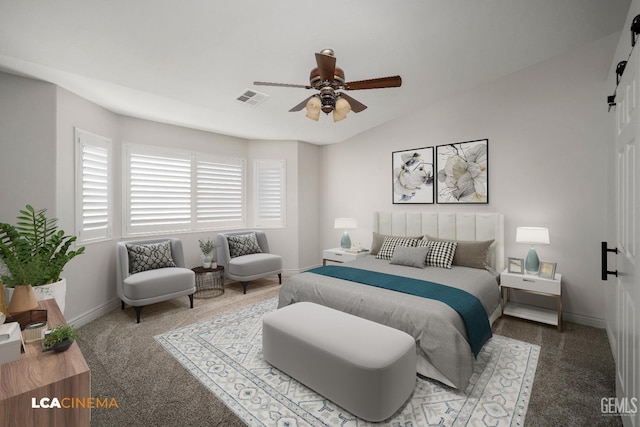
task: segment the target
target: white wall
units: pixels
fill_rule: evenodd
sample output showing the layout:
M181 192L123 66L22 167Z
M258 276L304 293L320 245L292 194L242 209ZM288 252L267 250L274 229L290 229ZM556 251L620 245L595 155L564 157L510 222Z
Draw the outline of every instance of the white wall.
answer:
M55 153L56 87L50 84L0 72L0 222L14 223L19 209L23 209L26 204L32 204L35 209L47 208L49 214L55 215Z
M286 141L254 141L117 115L68 91L49 84L0 72L0 139L2 151L0 159L3 175L1 182L0 221L14 223L18 210L28 203L37 208L47 208L50 215L58 217L60 227L68 234L75 234L75 175L74 126L112 139L114 167L114 240L86 245L86 252L67 265L63 273L67 280L68 291L65 318L75 323L84 323L119 305L115 290L115 259L114 242L122 239L122 148L124 143L156 145L247 158L248 186L252 187L251 172L254 158L285 158L287 162L287 227L283 229L266 229L272 251L282 255L285 272L294 273L299 271L299 257L302 252L298 246L298 217L304 214L306 218L318 215L317 203L298 204L298 179L304 179L306 186L317 187L319 171L298 174L298 161L318 149L305 143ZM201 262L197 239L216 236L214 232L175 234L182 239L187 264L195 266ZM311 216L306 215L306 209L312 209ZM253 203L248 196L249 211Z
M496 82L428 107L408 117L393 121L342 143L323 147L323 177L326 187L323 197L323 247L335 247L341 232L332 228L334 217L355 217L360 228L350 233L352 241L368 245L371 240L372 211L377 210L434 210L497 211L505 214L506 256L526 257L527 247L515 243L515 228L520 225L549 227L552 245L538 247L540 259L558 263L558 272L563 273L564 311L570 319L601 326L605 315L602 304L603 292L599 271L599 243L606 234L606 188L604 175L606 147L612 141L603 88L618 36L613 35L508 76ZM391 151L480 139L489 138L489 205L391 205ZM534 303L546 305L547 301L535 297Z
M506 255L524 257L527 248L514 243L516 225L540 225L550 227L552 244L538 249L541 259L558 262L558 271L564 275L565 312L574 320L597 323L604 318L602 286L599 277L599 243L606 235L606 186L604 176L606 146L612 142L603 91L618 35L581 47L552 60L534 66L476 90L451 98L341 143L322 147L296 142L276 141L250 141L115 115L53 85L0 73L0 165L3 171L0 221L13 222L17 210L27 203L46 208L60 218L60 224L67 232L74 230L73 199L73 126L113 138L116 164L121 163L121 141L143 144L164 145L254 158L283 157L287 159L287 229L269 231L273 249L285 254L285 269L296 270L319 264L322 248L338 246L341 232L332 228L334 217L355 217L360 227L351 233L353 243L369 244L373 210L452 210L453 206L430 205L414 206L391 204L391 151L484 138L490 139L490 205L464 205L458 209L496 211L506 214ZM67 319L86 318L115 302L113 241L89 246L81 262L72 262L65 270L71 292L67 302ZM197 240L208 233L183 234L187 262L196 265L199 261ZM120 167L116 167L116 211L121 212ZM120 238L121 220L116 217L116 239Z

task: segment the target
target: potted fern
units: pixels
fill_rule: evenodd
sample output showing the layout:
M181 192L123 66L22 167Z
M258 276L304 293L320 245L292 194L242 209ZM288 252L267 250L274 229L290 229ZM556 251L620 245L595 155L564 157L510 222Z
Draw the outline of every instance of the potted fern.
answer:
M70 251L72 243L76 241L76 236L68 236L57 227L57 218L47 218L45 209L36 210L30 205L26 205L25 211L20 209L16 225L0 223L0 258L4 263L8 272L0 277L8 289L14 288L9 307L9 312L17 312L37 308L36 294L42 299L54 297L59 306L62 313L64 313L66 286L66 281L60 277L64 266L74 257L83 253L85 248L81 247ZM16 294L28 298L25 303L15 302Z

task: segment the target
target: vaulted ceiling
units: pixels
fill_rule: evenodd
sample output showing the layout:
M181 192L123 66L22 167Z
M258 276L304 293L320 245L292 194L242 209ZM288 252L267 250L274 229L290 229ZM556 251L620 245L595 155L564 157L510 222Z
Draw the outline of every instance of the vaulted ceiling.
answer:
M318 2L295 0L238 0L232 1L176 0L0 0L0 70L42 79L57 84L116 113L251 139L299 140L319 144L336 143L455 94L483 84L621 30L631 0L385 0ZM400 88L354 91L348 94L370 107L359 114L350 113L346 120L334 123L331 116L321 115L319 122L306 119L304 111L293 113L287 111L313 93L306 89L254 86L256 80L307 85L310 70L316 66L314 53L331 47L348 81L400 74L404 82ZM268 94L268 100L252 107L235 99L248 89Z

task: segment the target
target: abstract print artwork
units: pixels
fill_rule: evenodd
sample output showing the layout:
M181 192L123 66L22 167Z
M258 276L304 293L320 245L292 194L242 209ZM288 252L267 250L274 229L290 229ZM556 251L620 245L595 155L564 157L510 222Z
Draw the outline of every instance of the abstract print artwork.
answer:
M450 204L463 204L488 203L488 139L477 140L436 146L437 175L436 182L437 203Z
M430 204L434 203L433 187L434 177L434 170L433 147L426 147L409 150L392 152L393 189L393 204Z

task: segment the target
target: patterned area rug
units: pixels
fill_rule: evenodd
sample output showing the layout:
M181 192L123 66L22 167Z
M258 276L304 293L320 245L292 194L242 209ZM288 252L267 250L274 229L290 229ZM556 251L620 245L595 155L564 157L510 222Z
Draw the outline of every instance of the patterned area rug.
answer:
M248 426L378 426L401 427L434 426L523 426L540 350L538 346L496 335L484 346L476 361L470 385L464 393L435 382L418 378L412 397L393 417L383 423L370 423L357 418L266 363L262 357L261 333L262 317L277 308L277 299L271 299L250 307L155 336L156 340L190 372L242 419Z

